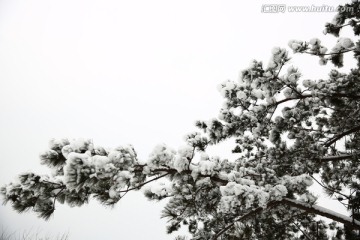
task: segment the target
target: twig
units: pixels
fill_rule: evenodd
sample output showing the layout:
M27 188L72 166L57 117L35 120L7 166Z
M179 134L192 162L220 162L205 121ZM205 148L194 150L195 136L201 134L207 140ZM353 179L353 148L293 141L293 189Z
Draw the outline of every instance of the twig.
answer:
M133 190L138 189L147 184L154 181L166 176L170 174L170 172L167 173L154 178L139 185L135 187L130 188L126 190L119 191L120 193L123 192L127 192Z
M299 225L294 222L293 224L298 228L298 230L302 232L305 237L309 240L314 240L309 236L307 235L309 234L307 234L298 226Z

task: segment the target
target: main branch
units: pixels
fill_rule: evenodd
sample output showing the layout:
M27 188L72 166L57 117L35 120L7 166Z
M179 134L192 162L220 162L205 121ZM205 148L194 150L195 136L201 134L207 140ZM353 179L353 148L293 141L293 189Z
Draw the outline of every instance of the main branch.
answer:
M360 222L352 218L328 209L315 205L314 205L287 198L282 199L284 200L278 201L274 201L269 203L265 209L260 207L245 214L234 219L235 220L213 236L212 240L215 240L223 234L228 230L232 228L236 222L243 221L256 215L266 210L268 210L276 206L285 204L292 207L302 210L308 213L311 213L328 218L341 223L348 226L353 229L360 230Z

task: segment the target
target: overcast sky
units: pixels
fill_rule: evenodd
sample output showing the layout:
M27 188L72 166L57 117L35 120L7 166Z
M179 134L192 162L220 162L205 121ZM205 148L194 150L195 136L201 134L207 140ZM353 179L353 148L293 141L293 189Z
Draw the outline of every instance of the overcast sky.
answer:
M318 37L328 43L334 43L334 37L322 35L324 23L331 20L335 13L261 13L262 4L280 3L276 1L207 0L151 1L142 0L124 1L65 0L61 1L39 0L0 0L0 185L8 183L19 173L29 170L46 173L46 168L40 166L38 154L45 149L50 138L92 138L96 146L113 147L129 143L133 144L141 159L145 159L157 143L165 143L177 149L181 145L185 134L194 130L194 120L207 120L216 116L223 101L215 86L228 79L237 80L239 71L247 67L252 59L262 60L267 65L271 50L275 46L286 47L290 39L309 40L313 37ZM94 202L80 208L71 208L58 204L55 214L48 223L29 213L19 215L8 206L0 206L0 224L9 231L30 230L53 234L69 232L71 240L84 239L90 240L105 239L174 239L165 233L165 220L160 220L161 203L148 202L140 192L128 194L114 209L107 209ZM302 70L304 77L325 78L330 66L320 67L316 58L298 56L291 61ZM340 1L298 1L291 1L292 5L323 5L336 6ZM227 145L211 150L223 156L231 156Z

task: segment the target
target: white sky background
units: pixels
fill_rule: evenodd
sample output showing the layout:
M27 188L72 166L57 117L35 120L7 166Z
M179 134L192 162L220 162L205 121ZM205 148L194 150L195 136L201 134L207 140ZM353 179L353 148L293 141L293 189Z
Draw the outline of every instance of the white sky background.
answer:
M335 37L322 35L324 23L332 19L335 13L261 13L261 5L265 3L279 3L271 1L212 0L154 1L137 0L131 1L96 1L90 0L38 1L0 0L0 185L7 183L20 173L28 170L45 173L47 169L39 165L38 153L46 149L49 138L91 138L97 146L111 147L132 143L143 161L157 143L165 143L175 148L183 145L183 135L194 130L194 120L207 120L216 116L223 101L215 86L228 79L236 80L240 70L247 67L252 59L262 60L267 65L271 50L275 46L287 47L288 39L309 40L313 37L318 37L326 42L334 43ZM165 233L165 220L160 220L161 204L147 201L140 192L128 194L114 209L107 209L94 202L80 208L72 208L58 204L54 215L48 223L38 218L32 213L18 214L11 209L10 205L0 207L0 224L10 231L31 229L50 234L70 232L70 239L174 239ZM293 59L294 66L299 66L305 77L325 77L330 67L320 67L316 57L300 56ZM291 5L328 5L335 6L344 1L298 1L291 1ZM230 147L224 146L213 151L222 156L229 156ZM324 205L332 205L331 200Z

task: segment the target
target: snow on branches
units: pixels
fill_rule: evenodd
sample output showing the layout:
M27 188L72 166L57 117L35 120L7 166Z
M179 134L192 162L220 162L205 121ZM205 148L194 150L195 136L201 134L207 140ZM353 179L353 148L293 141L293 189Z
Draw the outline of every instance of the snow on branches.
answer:
M185 146L175 150L164 144L157 145L146 160L140 161L132 145L111 149L95 146L91 140L81 139L70 140L66 139L51 140L47 151L40 155L40 162L52 169L52 176L40 176L34 173L21 173L16 181L0 188L6 202L11 202L14 208L20 212L31 209L47 220L53 214L56 202L79 206L85 204L92 197L107 205L115 204L130 191L144 189L144 195L151 200L168 199L162 215L170 221L166 229L169 233L177 230L182 225L187 225L194 239L215 239L221 236L238 238L269 239L309 238L308 234L329 238L327 229L337 231L336 239L341 239L345 236L358 236L352 229L360 230L360 170L359 165L360 147L360 76L359 67L344 74L334 68L325 79L304 79L298 67L289 65L290 55L287 49L277 47L272 50L270 60L266 67L259 61L253 60L249 66L241 72L238 81L227 81L219 85L218 89L225 100L217 118L206 121L197 121L196 126L202 131L188 134L184 138ZM330 61L337 69L344 65L343 54L353 54L360 67L360 41L339 36L335 46L328 48L323 46L320 39L314 38L307 41L291 40L288 45L294 54L309 54L320 58L320 66ZM344 204L351 213L350 217L340 215L316 205L316 197L308 189L315 182L322 187L329 196ZM339 12L332 23L327 23L325 32L338 37L342 28L348 26L352 27L356 36L360 34L359 14ZM233 152L238 160L231 161L206 154L206 148L227 139L235 140ZM346 225L345 228L316 219L316 214ZM349 6L359 9L359 1L353 1ZM322 230L314 230L314 223L323 226ZM337 142L342 142L343 147L338 147Z

